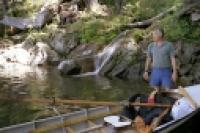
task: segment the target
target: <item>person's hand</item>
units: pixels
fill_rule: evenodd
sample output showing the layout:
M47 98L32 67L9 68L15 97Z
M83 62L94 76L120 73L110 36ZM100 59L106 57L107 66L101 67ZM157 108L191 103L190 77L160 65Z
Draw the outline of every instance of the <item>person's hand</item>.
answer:
M152 91L148 98L148 103L153 103L151 104L155 103L155 96L158 92L158 90L154 90L153 93Z
M177 74L178 73L174 72L172 74L172 79L175 83L177 79Z
M148 80L149 78L148 72L144 72L143 77L145 80Z

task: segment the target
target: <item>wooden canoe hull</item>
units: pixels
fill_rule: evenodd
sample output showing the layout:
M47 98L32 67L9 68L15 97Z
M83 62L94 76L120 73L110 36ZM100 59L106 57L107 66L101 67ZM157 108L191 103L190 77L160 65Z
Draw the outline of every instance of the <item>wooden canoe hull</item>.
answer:
M3 128L0 129L0 132L3 133L30 133L30 132L40 128L47 127L49 127L51 125L62 124L64 120L65 121L71 121L86 117L87 115L90 116L96 115L99 114L105 114L106 116L106 113L110 112L110 108L108 107L97 107L99 108L94 108L86 110L79 111L67 114L63 114L62 116L57 116L51 117L44 119L36 120L38 121L29 122L22 124L15 125ZM192 113L188 115L181 119L174 121L169 122L162 125L161 125L155 129L154 130L153 132L158 133L167 133L174 130L186 122L194 117L199 111L200 110L197 110ZM105 133L113 133L117 132L128 133L136 133L136 132L133 127L124 128L120 129L115 129L114 127L110 126L103 126L102 130L103 129ZM86 129L88 128L90 123L89 124L87 120L86 121L71 125L72 126L68 126L76 133L79 132L81 132L82 129ZM61 128L62 127L59 128L59 127L52 130L46 131L49 133L64 133L69 132L69 129L65 127ZM101 125L104 123L103 118L102 116L101 118L93 119L90 120L91 122L96 124L97 125Z
M117 114L121 111L122 107L116 107L102 106L100 107L93 108L87 109L83 109L83 110L61 115L59 116L49 117L45 119L35 120L37 121L28 122L7 127L1 128L0 129L0 133L23 133L38 132L59 133L73 133L71 132L78 133L84 133L84 131L90 130L94 128L95 130L91 133L96 133L98 130L98 132L102 130L105 133L136 133L135 128L130 126L126 128L116 129L113 127L109 125L105 126L104 123L103 118L106 116L110 115ZM169 122L159 126L152 131L155 133L167 133L175 130L188 121L192 119L198 114L200 109L196 109L195 111L181 119ZM176 97L181 97L181 95L177 93L170 93L169 96ZM93 128L90 128L92 124Z
M186 116L178 120L171 121L162 125L161 125L155 129L154 130L153 132L156 133L168 133L176 130L182 126L180 125L183 125L192 119L195 119L195 115L196 116L200 113L200 109L198 109L196 110L190 114L189 114Z

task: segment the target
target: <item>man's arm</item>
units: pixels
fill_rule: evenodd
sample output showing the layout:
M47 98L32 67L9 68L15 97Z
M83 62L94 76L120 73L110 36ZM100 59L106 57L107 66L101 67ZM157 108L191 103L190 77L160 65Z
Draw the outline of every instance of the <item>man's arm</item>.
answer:
M174 82L176 81L177 77L177 72L176 65L176 61L175 57L171 57L172 70L173 70L172 78Z
M147 56L145 64L145 72L148 72L151 64L151 57Z
M148 75L149 68L151 64L151 57L147 56L147 58L145 64L145 71L143 75L143 78L146 80L148 80L149 76Z
M145 68L143 76L144 79L147 80L149 79L148 73L151 63L152 58L151 60L152 56L151 49L152 48L152 44L149 44L148 47L147 52L147 56L145 64Z

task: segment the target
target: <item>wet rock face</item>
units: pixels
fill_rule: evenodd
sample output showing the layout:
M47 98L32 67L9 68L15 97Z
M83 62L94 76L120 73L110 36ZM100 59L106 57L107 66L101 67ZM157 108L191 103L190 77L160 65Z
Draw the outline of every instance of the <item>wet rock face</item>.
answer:
M197 24L198 25L200 21L200 10L199 12L200 6L200 1L198 0L184 0L183 9L181 15L182 17L183 15L186 16L184 15L188 16L193 24Z
M142 76L143 68L141 63L137 63L139 64L136 64L128 68L127 73L127 79L132 80L137 80L142 78Z
M52 48L53 49L58 53L64 55L68 55L72 50L78 46L78 40L74 34L72 33L67 33L64 31L57 31L54 33L52 33L51 38L49 43Z
M192 44L179 44L180 46L178 47L181 47L179 51L177 51L177 54L178 58L182 64L194 63L198 54L199 51L200 53L200 48L196 46L192 46Z
M129 38L130 39L125 39L120 45L120 46L114 53L111 59L102 69L100 73L100 74L105 75L107 75L111 77L116 77L126 79L130 79L130 80L134 79L138 79L139 77L139 72L141 68L141 67L140 63L139 65L135 62L140 62L136 59L138 59L139 53L139 48L137 44L136 44L134 40Z
M26 41L26 43L18 44L14 46L9 47L5 49L2 49L0 53L0 59L1 59L0 63L1 65L5 65L5 64L10 62L17 63L25 65L33 65L31 66L39 65L43 65L47 63L48 62L50 62L58 60L59 58L56 52L52 50L51 50L49 46L45 43L41 42L38 42L35 44L34 45L30 43L28 45Z
M68 75L75 75L80 74L81 68L74 60L64 60L66 61L62 61L58 66L58 70L59 70L61 74Z
M48 44L40 42L38 42L37 44L36 42L37 53L35 54L35 58L32 63L35 65L42 65L49 62L50 63L59 61L59 58L57 54L54 50L50 49L50 46L49 48Z
M100 48L99 46L91 44L83 44L79 45L68 54L68 58L80 58L91 57L95 55L96 55L96 54Z
M100 74L105 75L112 77L116 77L125 79L134 80L142 79L142 74L143 74L146 55L140 47L132 41L132 43L129 39L129 41L124 43L120 45L120 47L116 50L111 59L103 68L100 73ZM188 44L181 42L177 42L179 43L173 43L175 44L177 60L178 78L178 83L179 81L181 85L188 85L200 82L200 47L196 44Z
M198 44L188 44L180 42L176 43L176 48L177 62L178 72L179 80L182 86L183 85L188 85L196 83L199 83L200 79L200 72L199 74L200 68L200 46L199 48Z

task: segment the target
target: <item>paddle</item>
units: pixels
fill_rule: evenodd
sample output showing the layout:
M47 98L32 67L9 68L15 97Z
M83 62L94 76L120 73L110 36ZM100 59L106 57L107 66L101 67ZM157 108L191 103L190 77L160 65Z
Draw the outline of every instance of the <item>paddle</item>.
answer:
M77 105L82 106L80 105L89 106L124 106L129 104L130 105L135 106L151 107L155 107L166 108L171 107L171 105L167 104L149 103L130 103L130 104L129 103L125 101L126 102L116 102L102 101L98 101L82 100L69 100L53 98L52 100L50 99L43 99L29 98L25 98L21 99L13 98L0 97L0 99L12 100L26 102L44 104L51 104L53 105L60 104Z

